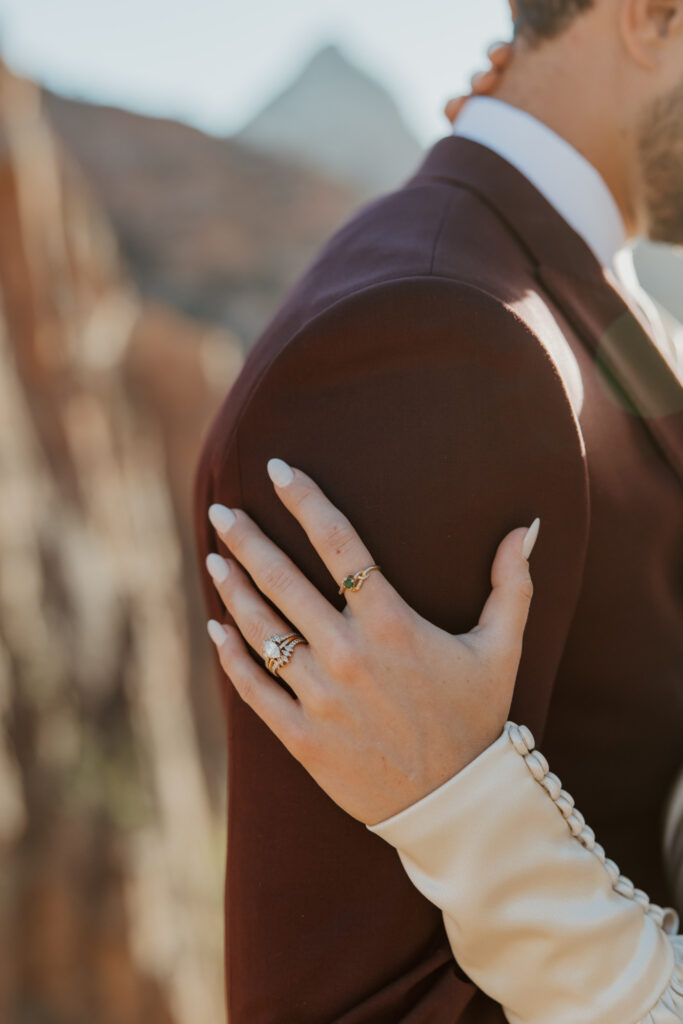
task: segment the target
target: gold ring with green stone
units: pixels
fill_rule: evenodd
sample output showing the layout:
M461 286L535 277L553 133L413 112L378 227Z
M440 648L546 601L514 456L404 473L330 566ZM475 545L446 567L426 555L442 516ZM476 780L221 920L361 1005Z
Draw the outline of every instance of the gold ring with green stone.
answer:
M371 571L382 568L378 565L372 565L353 574L347 575L342 582L338 592L340 594L358 591L364 582L368 577Z

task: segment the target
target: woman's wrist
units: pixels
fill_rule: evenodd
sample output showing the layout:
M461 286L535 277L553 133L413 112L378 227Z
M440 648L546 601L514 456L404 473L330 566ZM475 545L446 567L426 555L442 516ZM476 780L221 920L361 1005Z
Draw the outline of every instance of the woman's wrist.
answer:
M458 800L462 788L468 785L473 778L478 782L478 776L489 768L489 761L494 772L498 772L499 756L500 751L508 742L504 729L501 729L493 741L478 751L452 775L415 803L373 825L367 825L368 829L379 835L392 845L399 847L409 840L411 835L421 835L425 826L430 827L432 815L439 815L442 804L451 809Z

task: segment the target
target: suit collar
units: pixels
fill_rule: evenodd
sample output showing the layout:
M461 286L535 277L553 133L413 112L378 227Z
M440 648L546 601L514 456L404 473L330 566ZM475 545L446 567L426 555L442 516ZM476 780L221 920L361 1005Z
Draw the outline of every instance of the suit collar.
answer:
M450 135L437 142L429 151L408 184L427 178L449 182L469 189L498 214L530 258L539 284L553 299L596 360L600 372L621 397L624 407L638 418L683 485L683 374L668 362L621 291L615 276L601 265L590 248L524 175L493 151L469 139Z
M524 175L590 247L602 264L613 269L616 252L626 244L627 232L619 208L607 184L597 169L574 146L544 123L527 112L491 96L471 97L454 123L454 134L473 140L493 150Z

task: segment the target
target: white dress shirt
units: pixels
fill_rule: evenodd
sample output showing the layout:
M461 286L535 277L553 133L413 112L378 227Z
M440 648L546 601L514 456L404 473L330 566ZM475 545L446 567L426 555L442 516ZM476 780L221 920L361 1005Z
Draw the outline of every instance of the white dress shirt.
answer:
M598 170L576 148L534 116L509 104L491 97L477 96L470 99L454 123L453 134L470 139L496 152L527 178L585 242L601 264L613 273L624 291L639 307L650 327L653 339L666 357L675 359L672 343L656 304L639 283L633 261L633 241L629 240L624 222L614 196Z

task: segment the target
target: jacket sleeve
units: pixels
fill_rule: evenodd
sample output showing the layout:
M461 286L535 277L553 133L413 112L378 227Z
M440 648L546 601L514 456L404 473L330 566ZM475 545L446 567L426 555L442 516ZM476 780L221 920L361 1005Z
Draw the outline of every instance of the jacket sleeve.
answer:
M500 1003L510 1024L669 1024L683 1020L683 936L677 935L679 921L675 909L656 906L614 864L535 744L532 732L509 721L498 739L456 775L412 805L386 820L366 827L396 848L406 873L416 887L443 912L445 926L454 955L477 985Z
M580 588L588 533L588 487L582 439L561 374L546 349L515 313L485 293L451 280L424 277L379 284L347 297L312 318L281 345L282 321L260 340L215 423L196 483L196 517L207 610L213 618L230 621L202 565L208 551L227 553L207 522L207 507L213 501L244 508L338 609L345 602L302 530L277 499L266 472L267 459L277 456L309 473L352 521L389 580L421 615L456 634L473 628L490 590L490 569L498 543L508 531L541 516L544 533L534 552L534 595L510 715L542 734L553 686ZM411 884L393 850L339 808L236 693L215 661L224 692L227 719L228 815L226 894L226 949L228 1004L232 1024L307 1022L432 1020L436 1022L478 1021L470 1004L483 998L453 959L440 911ZM486 1021L502 1021L497 1006L485 1005Z

